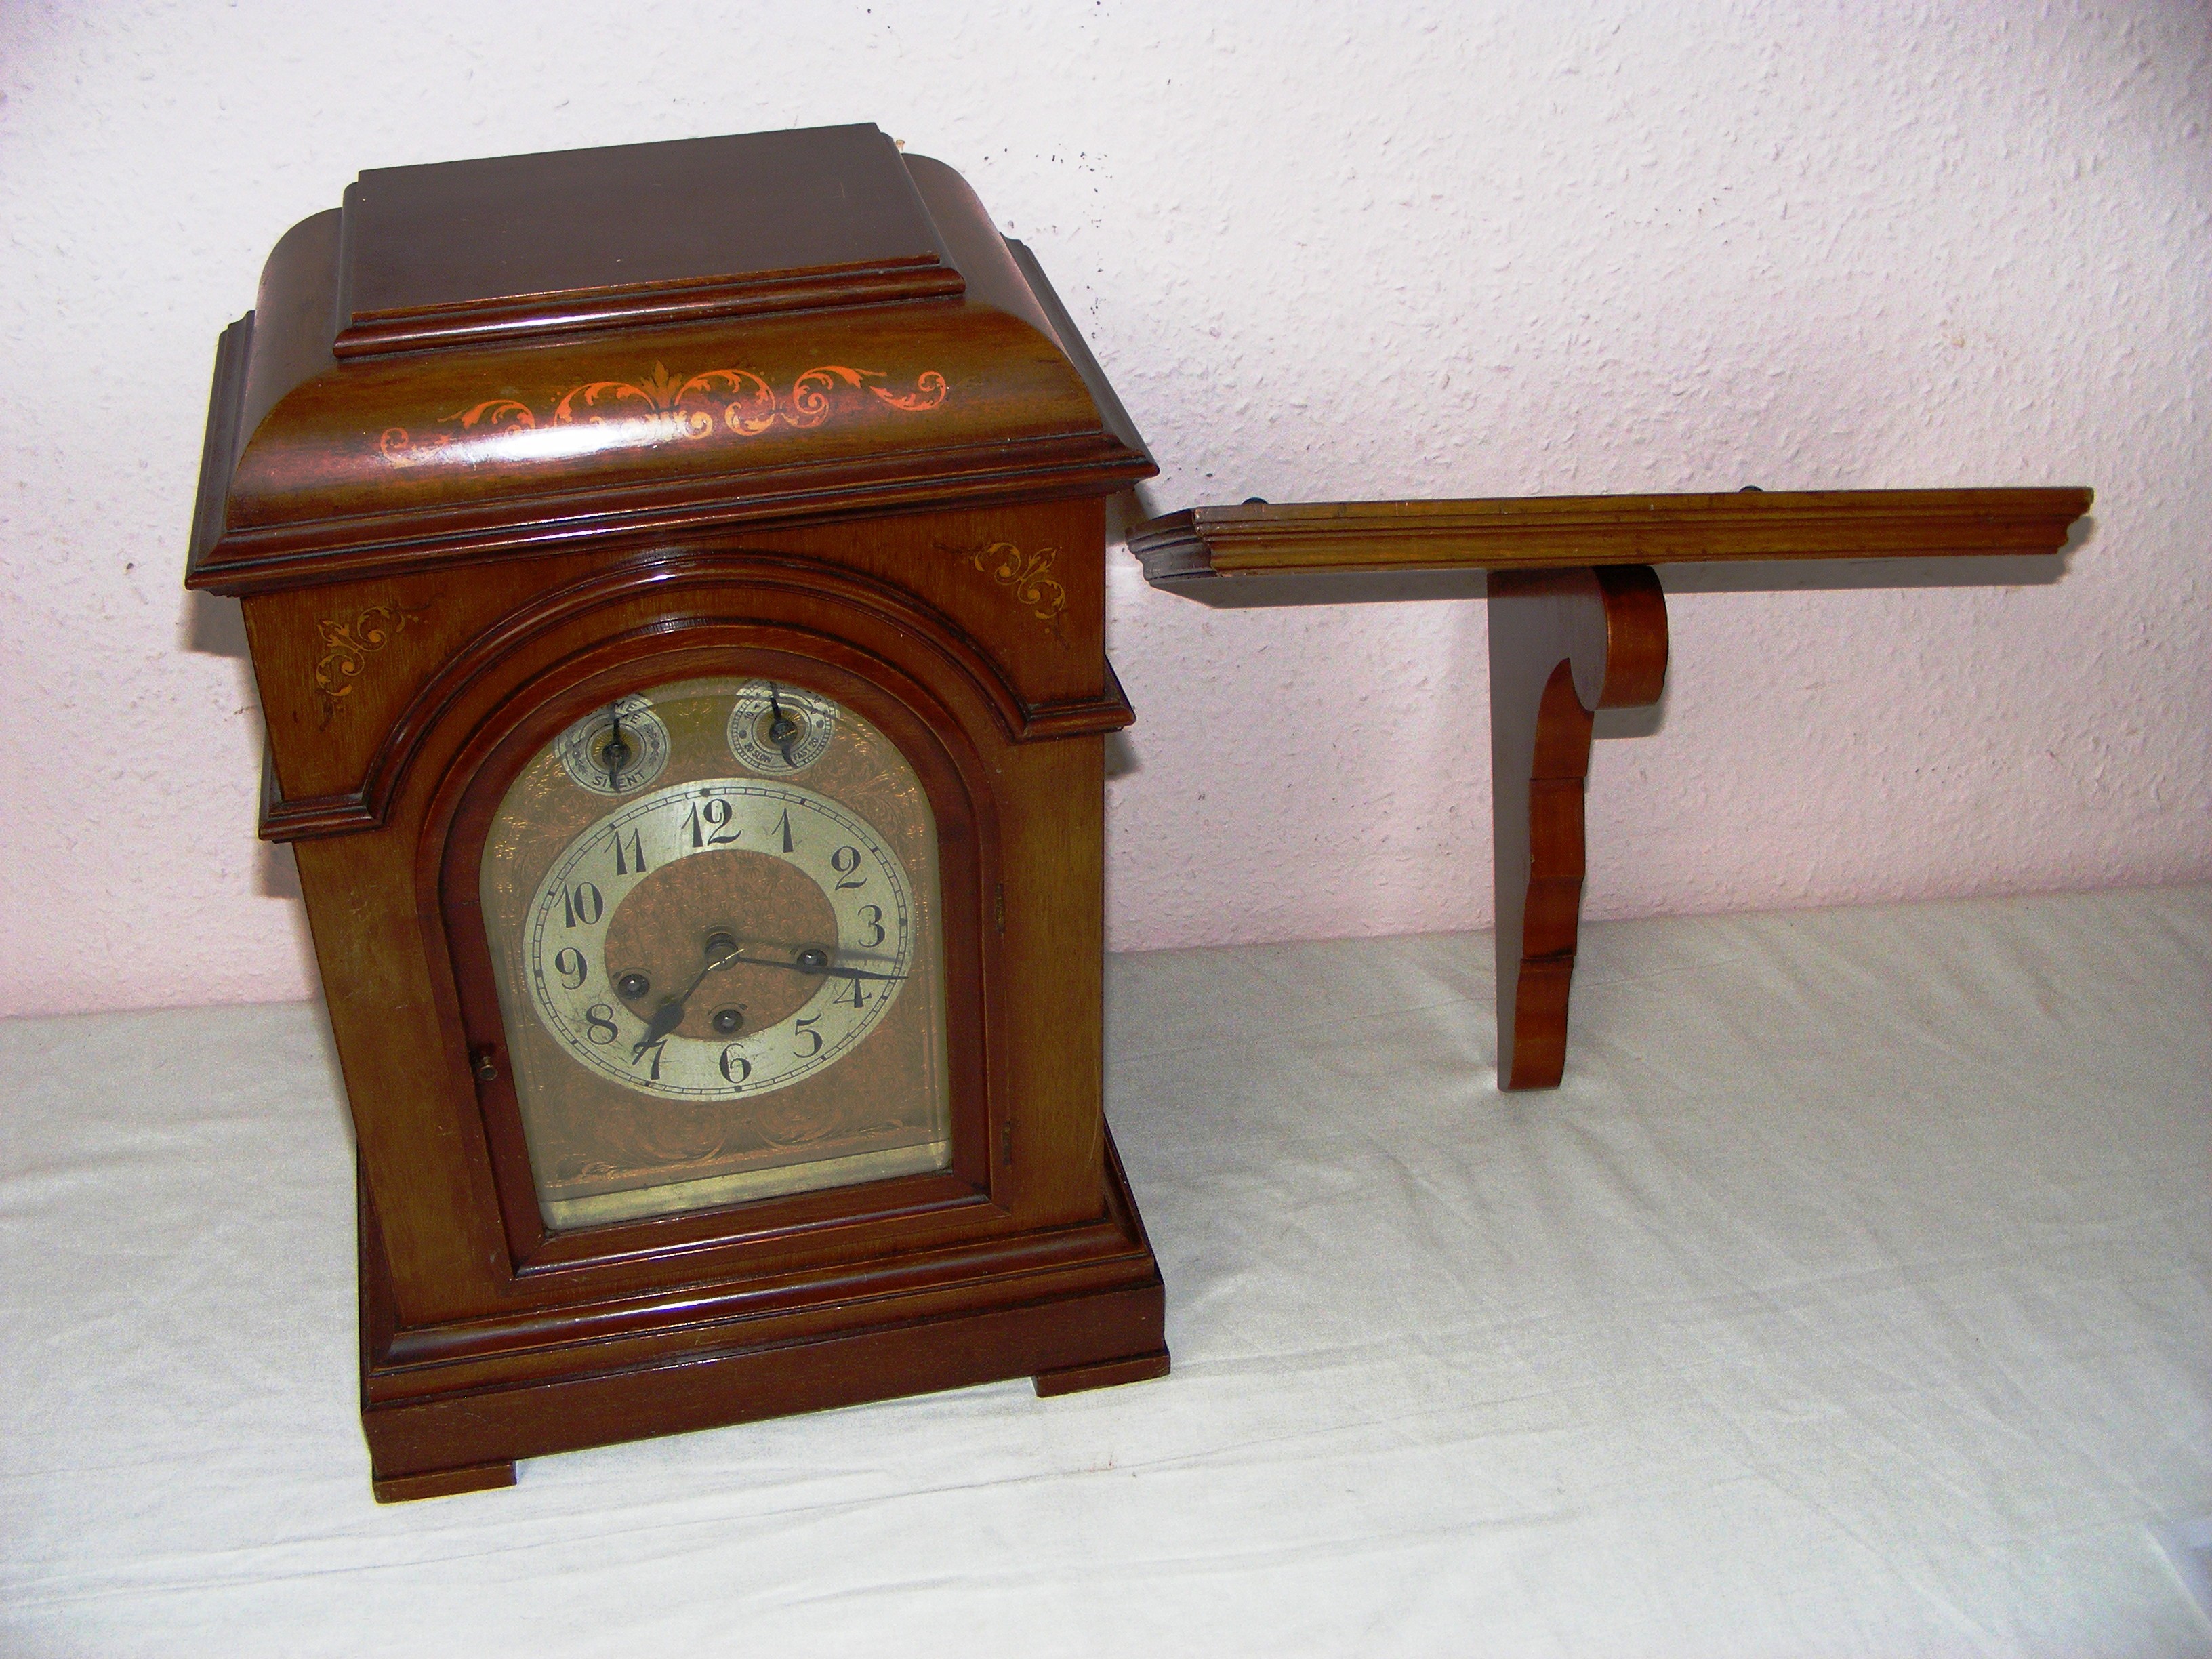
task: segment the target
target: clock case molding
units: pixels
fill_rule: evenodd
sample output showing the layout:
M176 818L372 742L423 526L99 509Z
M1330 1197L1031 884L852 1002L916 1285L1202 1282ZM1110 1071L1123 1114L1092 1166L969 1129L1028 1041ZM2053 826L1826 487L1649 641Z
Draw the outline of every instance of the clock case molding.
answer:
M859 126L373 172L277 245L252 312L221 338L186 585L240 598L269 737L260 833L293 844L359 1145L362 1410L380 1498L420 1497L509 1482L518 1456L1025 1375L1047 1394L1164 1373L1162 1281L1102 1116L1103 744L1133 716L1103 653L1104 496L1157 469L1033 258L1000 235L959 176ZM476 901L484 823L527 756L573 719L628 690L708 672L780 677L827 690L891 735L917 769L937 817L942 860L956 1150L949 1170L555 1235L538 1218Z

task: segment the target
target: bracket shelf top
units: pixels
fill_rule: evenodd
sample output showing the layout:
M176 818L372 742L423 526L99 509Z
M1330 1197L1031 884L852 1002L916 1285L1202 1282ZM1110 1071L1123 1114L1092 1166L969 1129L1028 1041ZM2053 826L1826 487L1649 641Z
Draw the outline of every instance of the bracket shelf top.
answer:
M1147 520L1130 530L1127 541L1153 585L1210 600L1212 580L1437 570L1510 570L1689 562L1892 558L2057 553L2094 498L2087 487L1728 493L1243 505L1196 507Z

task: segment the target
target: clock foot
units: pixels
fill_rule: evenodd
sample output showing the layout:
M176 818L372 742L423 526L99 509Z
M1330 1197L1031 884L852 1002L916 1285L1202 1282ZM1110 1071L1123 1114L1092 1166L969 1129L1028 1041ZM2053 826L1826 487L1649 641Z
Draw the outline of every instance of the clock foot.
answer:
M456 1468L389 1477L379 1476L373 1479L373 1492L377 1503L392 1504L511 1486L515 1484L515 1467L513 1462L489 1462Z
M1650 566L1622 566L1493 572L1487 577L1496 908L1498 1077L1504 1091L1557 1087L1562 1076L1585 859L1583 805L1595 708L1648 706L1660 696L1668 657L1664 596Z
M1049 1397L1159 1378L1169 1374L1170 1364L1169 1352L1164 1349L1097 1364L1073 1366L1040 1372L1032 1380L1038 1397Z

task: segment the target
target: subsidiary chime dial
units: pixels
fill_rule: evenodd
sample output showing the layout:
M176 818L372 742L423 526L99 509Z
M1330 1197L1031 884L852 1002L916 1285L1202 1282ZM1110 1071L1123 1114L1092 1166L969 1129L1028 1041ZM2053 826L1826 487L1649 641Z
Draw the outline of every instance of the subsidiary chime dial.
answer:
M573 724L556 741L556 749L565 773L579 786L599 795L614 796L632 793L653 782L665 767L670 748L667 729L653 714L647 698L632 695Z
M933 815L914 768L879 730L823 692L779 681L731 678L683 681L627 696L571 723L511 785L488 836L483 878L484 913L526 1137L550 1218L568 1201L622 1191L734 1181L820 1184L787 1168L805 1156L863 1176L896 1171L925 1154L941 1166L948 1133L942 942Z
M756 681L738 689L727 727L727 740L733 757L740 764L756 772L791 774L805 770L823 757L835 735L837 706L828 699L775 682Z

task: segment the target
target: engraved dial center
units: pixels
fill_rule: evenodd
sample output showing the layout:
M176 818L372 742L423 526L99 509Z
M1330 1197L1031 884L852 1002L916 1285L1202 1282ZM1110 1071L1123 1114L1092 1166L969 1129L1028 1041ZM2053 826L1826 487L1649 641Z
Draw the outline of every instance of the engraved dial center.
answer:
M646 876L617 907L606 934L606 955L616 973L643 975L652 988L629 1004L640 1014L649 1015L659 995L682 987L701 969L707 945L718 934L726 935L747 954L787 960L837 938L837 919L826 896L812 879L779 857L732 848L696 852ZM691 998L675 1034L703 1041L717 1034L712 1017L724 1007L741 1010L744 1027L755 1030L776 1024L801 1010L818 987L803 976L739 961L715 972Z

